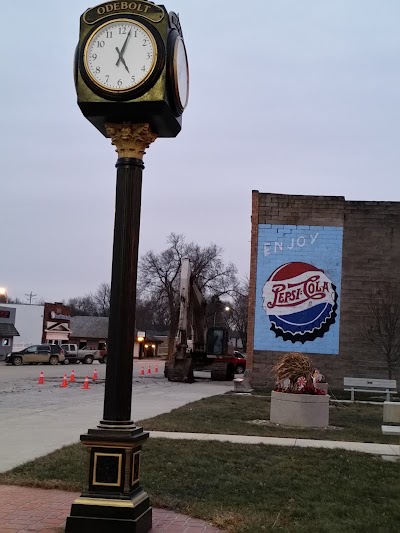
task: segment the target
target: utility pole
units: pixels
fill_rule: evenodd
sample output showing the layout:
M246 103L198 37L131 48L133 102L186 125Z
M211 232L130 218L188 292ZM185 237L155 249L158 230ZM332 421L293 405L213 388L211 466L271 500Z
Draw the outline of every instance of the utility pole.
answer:
M31 292L27 294L25 292L25 296L28 298L29 302L29 305L33 304L32 303L32 299L38 295L34 294L33 294L32 290Z

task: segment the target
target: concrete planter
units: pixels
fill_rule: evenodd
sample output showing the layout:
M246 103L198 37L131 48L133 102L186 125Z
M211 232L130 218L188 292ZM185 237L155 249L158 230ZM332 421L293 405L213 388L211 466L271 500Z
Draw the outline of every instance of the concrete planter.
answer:
M271 399L270 422L295 427L327 427L329 424L329 395L319 395L297 394L271 391Z
M317 382L316 384L315 382L315 388L322 390L324 390L327 394L328 390L328 383Z
M400 424L400 402L393 402L385 401L383 407L383 422L387 423Z

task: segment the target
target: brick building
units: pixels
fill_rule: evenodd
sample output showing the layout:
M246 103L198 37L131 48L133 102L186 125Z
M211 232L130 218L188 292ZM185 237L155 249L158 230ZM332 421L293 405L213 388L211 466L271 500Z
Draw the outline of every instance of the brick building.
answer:
M68 342L70 336L70 332L71 309L62 303L57 302L55 303L45 303L43 313L43 322L42 343L61 344Z
M347 201L342 197L298 196L252 192L252 224L248 339L248 366L253 372L253 386L274 385L271 367L284 352L295 351L308 354L317 368L324 374L332 387L342 387L344 376L357 377L388 378L386 359L366 337L365 328L370 312L371 294L377 291L400 291L400 203ZM396 365L393 378L400 379L400 364Z

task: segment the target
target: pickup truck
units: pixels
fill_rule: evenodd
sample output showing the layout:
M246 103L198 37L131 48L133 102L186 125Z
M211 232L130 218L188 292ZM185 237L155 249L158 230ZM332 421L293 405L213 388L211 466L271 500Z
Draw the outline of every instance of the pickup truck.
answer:
M92 364L93 360L100 360L100 350L83 348L84 349L78 349L78 346L75 344L62 344L61 346L65 353L65 359L64 364L67 365L74 362L79 362L87 364Z

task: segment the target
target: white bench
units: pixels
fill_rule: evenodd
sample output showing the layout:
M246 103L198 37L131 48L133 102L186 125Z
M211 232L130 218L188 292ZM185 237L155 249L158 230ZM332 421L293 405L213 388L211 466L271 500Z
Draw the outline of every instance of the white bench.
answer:
M397 387L396 380L377 379L363 378L354 378L344 377L344 391L351 391L351 401L354 401L354 395L355 391L364 392L369 392L386 393L386 400L390 402L390 394L397 394Z

